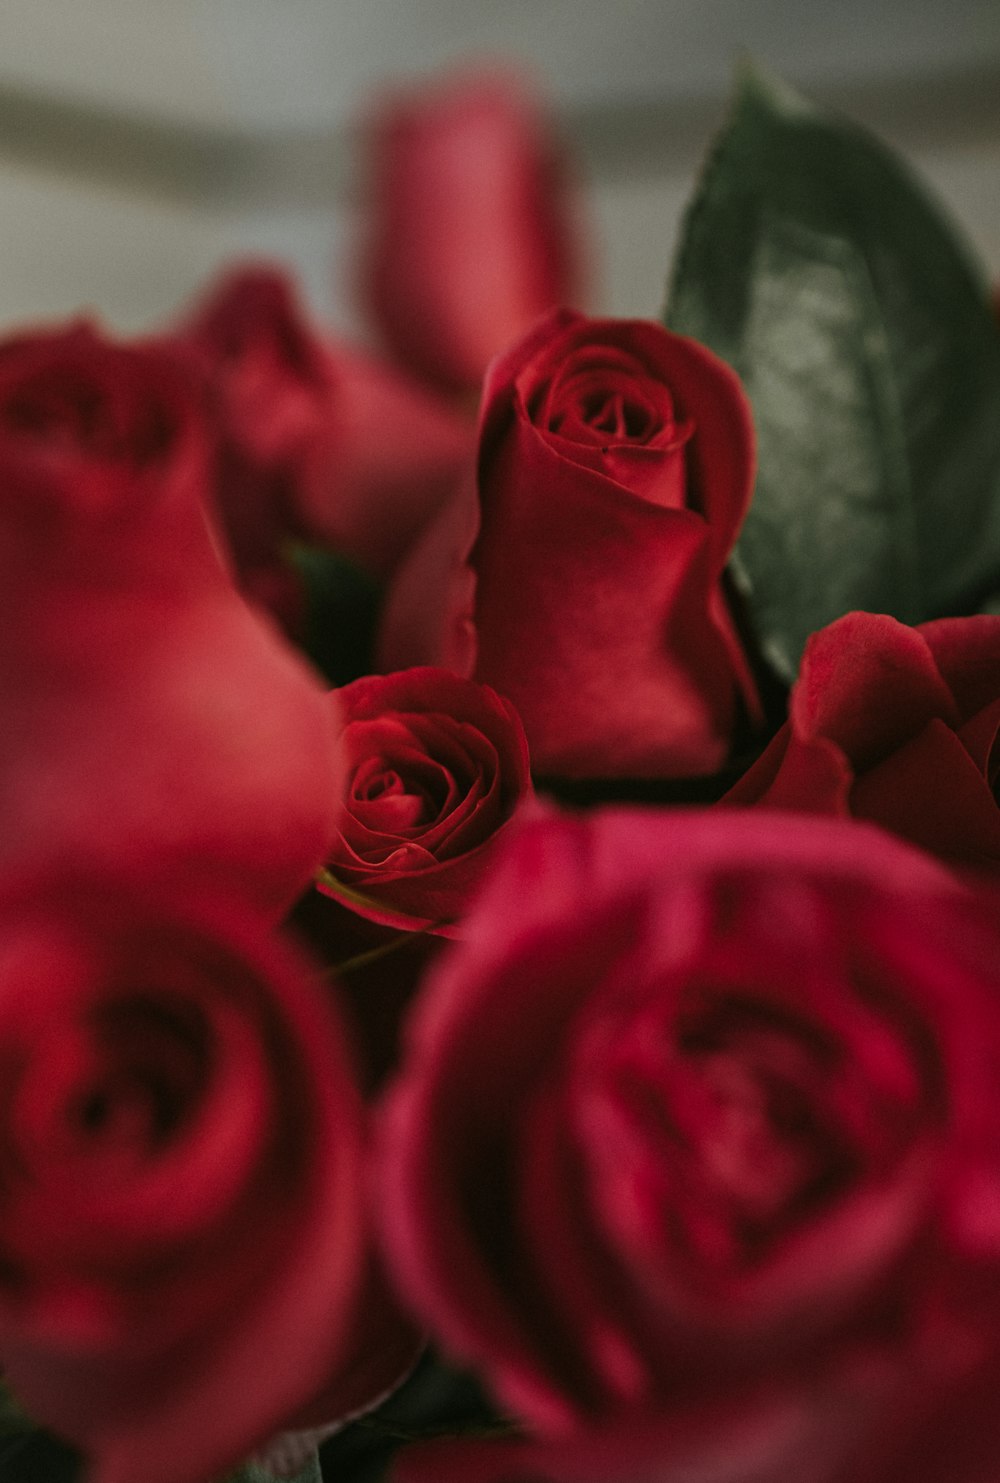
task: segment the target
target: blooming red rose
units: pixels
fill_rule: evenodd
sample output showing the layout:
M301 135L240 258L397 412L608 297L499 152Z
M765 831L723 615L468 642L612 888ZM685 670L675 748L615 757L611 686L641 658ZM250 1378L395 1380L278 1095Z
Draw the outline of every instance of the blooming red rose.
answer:
M727 608L721 577L751 495L755 452L749 408L736 375L708 350L651 322L596 320L562 312L546 319L493 365L485 385L479 443L478 490L464 489L411 557L387 606L382 645L386 665L433 661L472 674L512 698L523 719L536 771L567 777L706 775L722 767L745 702L755 708L755 692Z
M183 375L155 348L112 344L86 324L0 343L0 692L4 698L0 741L0 869L49 871L55 861L125 866L144 876L172 874L187 897L209 883L281 912L308 883L329 844L338 807L339 778L331 707L314 676L242 602L218 559L203 512L208 480L206 431Z
M289 576L281 560L289 540L322 541L350 555L380 575L389 570L425 522L450 493L456 473L471 454L471 433L464 420L415 384L365 354L329 342L309 320L287 275L277 267L249 266L228 272L178 332L177 343L196 352L220 442L215 494L243 584L255 595L265 595Z
M364 1194L361 1108L330 993L282 943L264 939L236 913L176 917L127 889L75 879L43 893L6 894L2 903L0 1029L4 1092L0 1137L4 1175L0 1227L0 1350L8 1379L30 1413L86 1450L93 1483L204 1483L322 1398L327 1418L383 1391L413 1356L414 1335L373 1286Z
M453 390L477 392L489 361L551 307L575 300L580 275L578 230L560 159L539 108L520 77L474 73L458 75L434 86L388 97L370 123L370 196L361 269L365 304L388 344L403 363L428 380Z
M791 697L789 719L755 765L725 797L725 804L767 806L869 819L949 859L980 867L1000 866L1000 739L1000 616L941 619L912 629L885 615L858 612L847 615L809 638Z
M375 922L451 935L490 865L499 836L518 803L532 791L524 730L512 705L489 688L439 669L418 668L382 676L365 677L335 692L344 721L341 745L347 772L344 811L319 887Z
M847 1466L901 1436L931 1398L1000 1359L1000 945L994 914L929 858L864 824L770 815L610 810L583 818L538 817L511 840L468 923L468 936L432 969L413 1018L409 1055L387 1107L383 1141L384 1236L402 1288L446 1346L480 1367L509 1408L550 1439L491 1464L486 1451L452 1466L436 1455L437 1478L571 1479L645 1483L682 1477L807 1481L868 1475Z

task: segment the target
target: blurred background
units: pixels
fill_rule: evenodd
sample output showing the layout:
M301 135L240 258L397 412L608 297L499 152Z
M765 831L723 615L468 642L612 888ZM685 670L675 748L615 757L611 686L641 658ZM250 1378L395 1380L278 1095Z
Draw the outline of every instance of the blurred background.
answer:
M574 155L596 244L592 304L615 314L656 314L681 213L704 150L722 119L734 61L744 52L874 129L903 153L957 218L989 271L1000 277L1000 3L996 0L583 0L87 0L4 0L0 12L0 317L7 326L93 308L121 329L137 330L172 314L224 258L245 253L279 255L298 269L314 308L343 328L355 328L347 263L360 184L357 123L374 88L429 74L470 57L523 63L551 103L558 126Z

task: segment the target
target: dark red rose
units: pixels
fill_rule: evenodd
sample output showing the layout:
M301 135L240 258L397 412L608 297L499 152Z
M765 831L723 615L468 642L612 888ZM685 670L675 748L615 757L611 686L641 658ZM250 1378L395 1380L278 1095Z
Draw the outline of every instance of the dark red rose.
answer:
M123 866L144 877L172 875L188 897L211 884L279 913L307 886L331 839L340 795L335 730L328 700L311 673L239 597L219 560L204 514L209 462L206 430L183 376L160 350L112 344L87 325L0 343L0 688L4 706L0 734L0 870L49 871L56 862L86 861L94 869Z
M528 753L522 726L513 705L487 687L440 669L421 668L362 678L334 693L345 723L340 743L347 772L345 801L335 842L318 887L371 920L386 925L452 935L491 863L498 839L518 803L531 793Z
M490 360L525 331L546 309L575 300L580 275L578 229L561 162L537 103L517 76L474 72L458 74L435 85L388 97L370 122L368 229L361 262L362 293L370 314L398 359L429 381L451 390L477 393Z
M721 577L750 497L755 470L750 409L736 375L703 346L650 322L591 320L563 312L546 319L492 366L483 393L477 490L467 489L444 513L402 573L387 607L382 646L386 666L433 661L475 676L509 696L522 715L536 772L567 777L708 775L723 766L744 704L756 707L755 691L726 606Z
M563 1441L514 1440L488 1443L428 1443L404 1450L391 1474L393 1483L682 1483L837 1483L992 1483L1000 1441L996 1402L1000 1364L995 1360L965 1385L954 1386L917 1414L912 1406L878 1411L879 1393L865 1395L862 1382L854 1393L815 1398L811 1407L764 1395L753 1405L671 1419L669 1424L637 1426L620 1431L581 1432ZM865 1426L870 1429L855 1451L852 1446Z
M486 1448L434 1459L438 1478L664 1483L680 1477L799 1482L869 1476L859 1464L899 1442L932 1401L1000 1361L1000 948L995 911L929 858L867 825L775 815L607 810L580 819L539 816L511 838L458 943L432 969L412 1019L409 1053L386 1109L382 1148L383 1234L401 1286L443 1345L484 1373L505 1405L545 1439L491 1460Z
M393 1483L681 1483L885 1483L992 1483L1000 1450L1000 1423L996 1403L1000 1374L1000 1356L994 1354L989 1363L930 1398L923 1390L916 1405L903 1394L887 1405L875 1375L860 1374L854 1392L808 1393L796 1401L767 1391L738 1406L720 1407L620 1430L582 1431L564 1440L519 1440L462 1444L434 1442L405 1449L392 1472Z
M2 906L0 1053L4 1069L0 1143L4 1173L0 1226L0 1350L8 1380L33 1417L75 1442L90 1456L90 1483L195 1483L219 1475L274 1431L322 1403L325 1420L375 1397L412 1361L416 1337L376 1284L365 1204L361 1107L330 992L286 946L250 927L238 912L175 916L124 888L75 879L45 893L6 894Z
M1000 616L943 619L912 629L887 616L860 612L848 614L809 638L790 702L789 719L758 761L722 801L729 805L770 807L869 819L948 859L983 868L1000 866L1000 809L997 804L1000 755Z
M287 275L277 267L249 266L228 272L202 302L176 337L199 361L220 443L216 498L243 585L254 595L265 596L290 577L282 562L289 540L323 542L349 555L380 576L392 567L423 525L450 494L457 472L471 455L472 435L464 419L412 382L371 357L328 341L310 321Z
M0 515L4 522L5 548L17 541L19 527L27 539L56 534L68 519L88 520L112 532L156 510L164 518L186 523L196 494L204 493L207 436L183 377L151 347L111 343L90 321L78 320L60 328L10 335L0 343L0 463L3 473ZM196 558L205 542L201 535L190 553Z

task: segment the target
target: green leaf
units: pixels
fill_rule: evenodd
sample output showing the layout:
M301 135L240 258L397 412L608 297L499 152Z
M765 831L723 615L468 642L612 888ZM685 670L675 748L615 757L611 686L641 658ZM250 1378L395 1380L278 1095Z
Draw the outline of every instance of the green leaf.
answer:
M686 221L666 317L671 328L708 344L740 373L753 405L758 436L759 479L734 564L766 652L782 674L792 677L807 634L855 607L888 612L907 622L972 610L1000 583L1000 345L985 286L947 223L899 159L863 131L818 110L781 85L748 71L741 81L731 121L717 143Z
M296 544L289 549L288 556L304 585L306 598L306 632L302 645L307 655L334 687L342 685L372 670L371 652L380 596L375 583L361 568L347 558L323 548Z

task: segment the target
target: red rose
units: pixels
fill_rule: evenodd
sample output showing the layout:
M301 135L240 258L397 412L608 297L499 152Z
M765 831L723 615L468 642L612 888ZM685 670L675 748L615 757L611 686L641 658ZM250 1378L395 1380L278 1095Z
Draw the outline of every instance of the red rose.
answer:
M366 355L328 342L309 321L287 276L278 268L259 266L232 270L217 285L178 334L179 343L197 352L220 440L217 499L242 582L255 594L266 594L280 578L283 547L292 539L326 542L380 574L389 569L450 492L457 472L471 454L471 435L465 421L413 383Z
M348 778L337 837L318 887L373 921L403 928L419 928L451 936L492 861L498 837L516 807L531 791L528 752L520 720L510 703L487 687L435 668L417 669L361 679L335 692L345 722L341 743Z
M721 577L752 492L754 457L750 411L736 375L708 350L649 321L597 321L564 312L546 319L492 367L484 389L476 495L470 488L447 510L403 571L387 607L382 645L386 665L436 661L477 677L510 697L522 716L537 772L568 777L700 775L718 770L730 749L744 699L755 707L755 691L726 606Z
M408 1057L386 1111L382 1171L384 1237L402 1289L446 1346L484 1371L505 1404L552 1440L491 1463L486 1450L452 1467L436 1456L437 1478L567 1479L641 1483L685 1477L806 1480L868 1476L846 1465L895 1442L938 1394L1000 1358L1000 942L993 914L927 857L865 825L790 817L610 810L581 819L540 817L513 837L469 921L467 939L440 958L416 1007Z
M860 612L848 614L809 638L790 702L789 719L757 762L723 800L729 805L758 805L869 819L947 858L983 868L1000 866L1000 809L997 805L1000 747L1000 616L943 619L912 629L887 616Z
M203 1483L322 1399L327 1418L380 1393L413 1357L414 1337L372 1283L363 1187L361 1107L328 990L277 940L264 940L235 914L175 918L125 890L73 881L47 893L4 897L0 1033L4 1070L0 1143L4 1173L0 1228L0 1349L6 1374L31 1414L81 1446L91 1457L91 1483Z
M477 392L490 359L518 337L546 310L575 298L579 274L576 225L560 162L539 107L518 78L501 74L459 74L437 85L388 98L371 123L368 235L361 264L363 294L370 314L399 360L430 381L452 390Z
M0 762L5 784L0 806L0 869L49 871L56 861L126 866L140 875L173 875L187 898L209 882L279 913L307 886L329 843L338 807L339 778L330 705L311 673L242 602L219 562L202 508L208 485L206 431L184 379L163 354L151 348L110 344L86 325L0 343L0 690L3 696Z
M669 1425L630 1426L627 1432L583 1432L561 1442L516 1440L478 1444L429 1443L405 1449L392 1472L393 1483L989 1483L994 1478L1000 1439L996 1402L1000 1365L996 1360L965 1386L960 1386L917 1415L909 1407L901 1428L888 1424L903 1419L877 1409L878 1400L860 1386L855 1395L833 1395L809 1408L763 1396L755 1407L725 1409L677 1419ZM857 1435L859 1421L872 1424L875 1435L864 1438L860 1451L838 1460L837 1447Z

